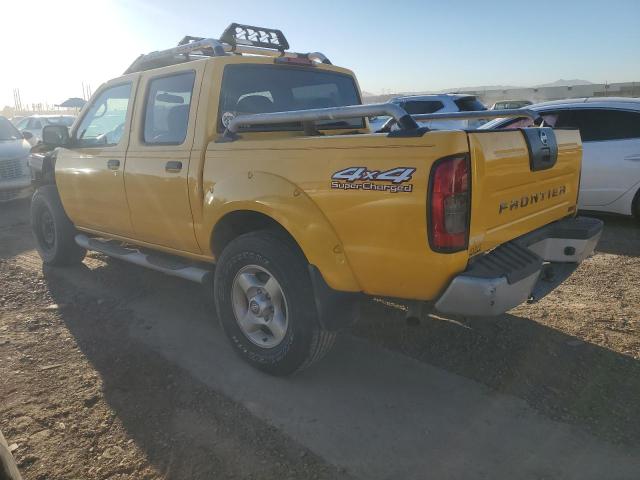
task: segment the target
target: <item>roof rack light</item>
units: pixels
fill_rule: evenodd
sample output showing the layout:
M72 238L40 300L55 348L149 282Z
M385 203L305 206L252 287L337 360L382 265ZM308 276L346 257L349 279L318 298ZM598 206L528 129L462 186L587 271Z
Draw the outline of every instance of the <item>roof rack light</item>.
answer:
M221 37L220 40L232 46L243 45L279 50L282 52L289 49L289 44L281 30L233 23L226 28Z
M327 64L331 64L328 58L319 52L299 53L286 51L290 46L284 35L280 30L234 23L225 29L221 39L187 36L180 41L176 47L141 55L134 61L124 73L128 74L177 64L208 57L224 56L229 54L242 55L257 55L298 59L298 63L305 64L312 62ZM289 63L296 63L295 59Z

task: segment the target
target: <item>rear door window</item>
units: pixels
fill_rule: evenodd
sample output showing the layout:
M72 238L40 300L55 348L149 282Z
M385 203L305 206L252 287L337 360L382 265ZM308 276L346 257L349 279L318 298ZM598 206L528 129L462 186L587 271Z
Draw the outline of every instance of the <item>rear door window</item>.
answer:
M195 77L195 72L191 71L183 73L150 80L145 113L144 136L144 143L151 144L178 145L184 143L187 133L190 107Z
M441 101L427 101L413 100L411 101L407 101L400 104L405 110L410 115L435 113L445 107Z
M476 97L464 97L458 99L454 101L458 107L460 111L464 112L471 111L482 111L487 110L486 106L479 101Z
M593 141L604 141L640 138L640 113L620 110L608 109L575 109L561 112L556 126L577 128L580 130L582 141L586 142Z
M360 97L352 76L334 72L321 71L314 68L306 68L270 65L230 65L225 68L221 91L218 130L222 133L230 120L238 115L336 107L361 104ZM364 128L363 118L315 121L316 128L335 129L355 129ZM301 122L288 122L275 125L260 125L242 129L254 131L302 130Z

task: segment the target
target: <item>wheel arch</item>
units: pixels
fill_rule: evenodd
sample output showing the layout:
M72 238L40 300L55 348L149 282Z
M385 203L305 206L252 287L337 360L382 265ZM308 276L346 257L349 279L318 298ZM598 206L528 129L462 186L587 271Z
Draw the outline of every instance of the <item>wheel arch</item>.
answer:
M203 215L205 231L209 232L208 245L214 258L218 257L226 245L239 235L253 231L270 228L279 229L293 240L305 256L309 263L317 267L329 286L335 290L357 292L361 290L344 253L342 244L332 226L316 203L301 189L284 178L270 174L258 172L252 175L236 176L215 184L205 195Z

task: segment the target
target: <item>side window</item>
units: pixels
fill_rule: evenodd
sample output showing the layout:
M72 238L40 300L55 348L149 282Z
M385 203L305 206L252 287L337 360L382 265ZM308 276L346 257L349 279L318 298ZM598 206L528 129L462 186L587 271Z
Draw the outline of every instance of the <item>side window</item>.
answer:
M190 107L195 76L195 72L189 72L158 78L151 81L148 88L148 95L145 109L144 142L148 144L182 144L185 140L187 132Z
M474 96L469 96L467 97L460 98L454 101L457 106L461 112L476 111L483 111L488 109Z
M570 126L579 128L583 142L618 140L640 138L640 113L618 110L596 109L577 109L572 111L563 112L559 121L559 126Z
M401 106L405 109L407 113L411 115L418 114L425 114L434 113L440 110L444 107L443 103L439 101L428 101L407 101L402 103Z
M499 126L494 127L500 129L517 129L522 128L533 127L534 125L533 119L529 117L524 117L511 120ZM540 114L544 121L546 126L554 127L558 127L558 120L559 114L556 112L545 112Z
M27 128L27 124L29 123L29 118L25 118L25 119L20 120L16 126L19 130L22 130Z
M28 129L40 129L42 128L42 124L40 120L38 119L31 119L29 125Z
M83 118L76 132L76 145L81 147L102 146L112 146L118 144L124 132L131 91L131 84L127 83L105 89L95 100Z

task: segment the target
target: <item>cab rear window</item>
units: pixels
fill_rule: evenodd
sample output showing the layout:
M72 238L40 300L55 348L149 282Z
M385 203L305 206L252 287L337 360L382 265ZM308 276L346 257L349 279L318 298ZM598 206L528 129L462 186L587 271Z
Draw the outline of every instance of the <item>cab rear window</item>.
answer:
M289 67L273 65L228 65L225 69L222 83L218 125L218 131L222 132L230 120L238 115L336 107L361 104L361 100L353 78L348 75L309 68ZM351 119L318 121L314 125L319 129L357 129L364 128L364 121L360 117ZM281 124L256 126L241 129L247 131L301 130L301 122L290 122Z

